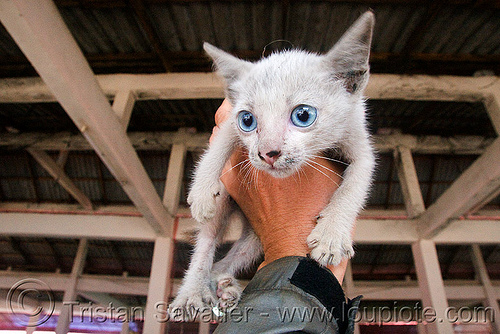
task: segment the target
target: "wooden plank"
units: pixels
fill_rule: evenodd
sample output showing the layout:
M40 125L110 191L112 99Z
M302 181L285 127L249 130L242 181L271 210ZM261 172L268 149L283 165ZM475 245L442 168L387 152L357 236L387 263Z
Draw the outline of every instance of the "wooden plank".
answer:
M88 197L82 192L66 174L62 167L55 161L44 151L31 148L26 149L36 161L54 178L54 180L62 186L80 205L87 210L92 210L92 203Z
M136 98L134 92L125 90L118 92L114 97L112 108L118 117L125 131L126 131L131 117Z
M464 101L473 102L484 101L500 90L500 82L496 76L474 77L449 76L409 75L383 74L372 74L365 93L369 99L399 99L421 101ZM224 98L223 85L219 77L213 73L194 73L134 74L121 74L97 75L95 78L107 97L112 99L119 91L130 90L134 92L138 100L151 99L197 99ZM52 102L58 101L55 96L40 78L8 78L0 80L0 102L7 103Z
M169 163L164 192L163 203L170 214L174 216L177 212L179 205L182 183L184 175L184 168L187 150L186 144L181 143L176 143L171 148Z
M438 317L446 314L448 304L443 281L441 274L437 253L434 242L427 240L420 240L411 245L421 294L421 299L424 307L431 307L436 313ZM453 328L451 323L447 321L434 321L427 325L428 334L449 334L453 333Z
M168 215L152 183L113 110L88 65L82 53L65 24L53 2L49 0L42 0L28 3L20 0L0 1L0 20L60 103L118 181L126 193L157 232L166 235L171 235L173 226L168 223Z
M72 317L70 304L77 302L77 286L79 278L83 272L84 267L88 250L88 239L81 239L78 246L71 273L67 283L63 298L63 306L60 312L56 328L56 334L63 334L68 333L70 324L72 320Z
M500 186L500 138L495 140L479 158L435 201L417 220L422 237L429 238L435 235L452 221L462 216L473 208L477 208L479 203L484 203L484 200L491 197L491 194L497 192Z
M410 149L399 145L394 152L394 157L401 187L405 203L405 207L409 218L413 218L416 217L425 211L425 207L419 183L413 159L412 154Z
M498 297L490 279L484 259L479 245L473 244L471 247L471 255L472 261L474 265L476 276L481 283L483 288L485 297L486 305L487 306L493 309L493 315L500 315L500 308L498 302ZM497 319L491 323L491 326L494 334L500 334L500 321Z
M172 286L171 275L173 261L174 243L172 238L159 237L155 242L150 279L148 290L143 332L150 334L164 334L166 331L166 323L165 318Z

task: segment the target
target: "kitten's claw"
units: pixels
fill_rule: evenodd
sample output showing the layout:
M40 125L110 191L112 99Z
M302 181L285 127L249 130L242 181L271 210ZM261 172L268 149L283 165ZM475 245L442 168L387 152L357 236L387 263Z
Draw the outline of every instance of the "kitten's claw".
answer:
M188 199L188 204L190 204L191 213L193 218L199 222L205 222L211 219L215 216L216 210L216 201L219 196L220 198L220 186L221 185L217 184L207 188L203 188L200 186L194 185L189 194Z
M216 302L214 297L208 286L186 293L182 290L170 305L168 310L170 317L173 321L195 321L196 317L202 312L204 312L207 308L211 308L215 306Z
M331 233L329 233L323 229L318 229L318 225L312 232L307 239L307 243L311 251L310 256L322 266L333 265L337 265L344 259L349 259L354 255L354 251L351 238Z
M230 310L236 306L240 298L242 290L237 280L231 275L219 275L216 279L217 285L216 290L216 294L218 298L218 304L219 309L224 310Z

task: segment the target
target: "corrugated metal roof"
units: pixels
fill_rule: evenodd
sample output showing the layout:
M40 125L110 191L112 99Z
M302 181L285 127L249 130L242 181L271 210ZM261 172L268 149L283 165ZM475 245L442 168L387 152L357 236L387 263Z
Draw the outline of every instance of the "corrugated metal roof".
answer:
M60 12L65 22L82 50L86 54L105 54L120 53L143 52L150 52L151 50L147 39L135 18L131 8L83 8L75 6L76 7L66 7L60 8Z
M268 43L278 40L286 40L299 48L323 52L331 48L351 23L364 11L372 8L378 21L374 32L372 66L375 72L445 73L450 72L471 75L476 71L486 68L499 72L498 58L488 56L500 56L500 10L495 3L482 2L478 5L473 3L420 2L410 1L406 3L355 1L142 1L143 9L138 9L126 2L107 1L83 2L55 0L63 18L96 73L139 72L146 73L166 71L166 66L175 71L210 71L209 60L202 53L202 42L207 41L222 48L253 59L259 56ZM31 67L4 28L0 26L0 72L4 76L36 75Z
M460 54L500 54L499 32L500 26L500 16L498 10L473 9L461 6L444 6L436 17L430 24L423 37L423 41L416 49L417 52L427 53Z

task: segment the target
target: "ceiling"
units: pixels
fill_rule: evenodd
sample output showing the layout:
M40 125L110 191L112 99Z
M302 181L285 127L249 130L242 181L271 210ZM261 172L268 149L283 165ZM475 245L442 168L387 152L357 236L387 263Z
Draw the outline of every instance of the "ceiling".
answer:
M138 0L55 0L63 18L96 74L109 73L145 73L210 71L212 65L202 51L202 43L206 41L247 59L259 59L268 43L284 40L296 47L318 52L327 51L358 16L369 8L375 12L376 20L371 59L372 71L376 73L437 74L468 75L484 72L500 74L500 1L474 0L447 0L443 1L407 0L296 1L290 0L272 1ZM0 77L32 76L36 73L8 34L0 26ZM283 44L275 43L268 46L267 52Z
M297 47L317 52L326 52L354 20L365 10L372 9L377 19L371 56L372 72L377 73L448 75L500 75L500 1L464 0L432 1L417 0L329 1L259 1L149 0L55 0L57 7L95 74L187 72L211 71L211 63L201 50L205 40L246 59L254 60L284 43L271 43L283 39ZM369 100L368 105L372 134L394 130L409 134L450 136L471 135L492 138L496 135L482 103L390 100ZM0 156L0 202L53 203L76 203L22 147L1 147ZM128 131L173 131L183 127L194 127L200 132L210 131L213 125L213 115L221 101L215 100L146 100L135 103ZM0 270L55 271L70 272L78 241L47 238L16 238L0 235ZM129 275L145 277L149 275L153 245L148 243L93 240L90 245L89 258L85 272L91 274ZM119 185L93 151L70 151L64 170L95 205L131 205L130 201ZM77 133L77 129L58 103L0 103L0 133L55 133L66 131ZM359 245L353 263L354 278L366 280L414 278L415 274L410 246L382 245ZM415 164L426 206L430 205L474 160L476 155L415 155ZM379 156L378 170L368 206L375 209L402 209L403 201L392 155ZM4 28L0 24L0 78L36 76L36 72ZM473 278L473 271L466 246L439 246L438 251L444 279ZM169 151L138 152L159 194L163 194ZM482 247L491 277L500 280L500 251L496 245ZM180 277L187 263L190 245L177 244L175 276ZM195 156L189 154L184 182L183 203ZM500 197L489 202L488 208L499 210ZM54 158L58 152L48 152Z

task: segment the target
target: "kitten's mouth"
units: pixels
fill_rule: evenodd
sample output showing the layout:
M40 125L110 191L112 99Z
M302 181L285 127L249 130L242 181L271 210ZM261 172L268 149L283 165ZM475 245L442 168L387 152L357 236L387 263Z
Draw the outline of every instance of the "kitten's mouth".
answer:
M277 163L271 165L267 164L260 169L263 169L272 176L278 178L285 178L292 175L297 169L294 163L288 163L283 164L278 161Z

